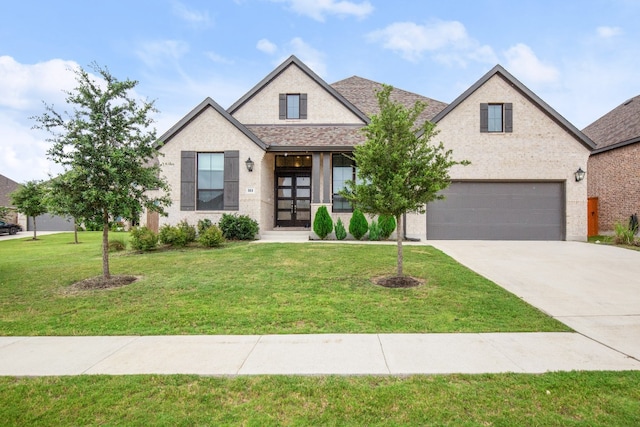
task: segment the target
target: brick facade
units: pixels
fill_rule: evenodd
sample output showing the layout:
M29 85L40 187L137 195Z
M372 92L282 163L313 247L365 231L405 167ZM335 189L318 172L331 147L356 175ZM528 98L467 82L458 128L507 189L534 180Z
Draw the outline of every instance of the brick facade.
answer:
M640 144L636 143L619 148L606 151L593 155L589 158L587 174L588 178L588 197L598 197L598 224L599 232L613 232L616 221L627 225L631 214L640 213L640 185L638 185L638 179L640 175L640 166L637 161L640 157Z

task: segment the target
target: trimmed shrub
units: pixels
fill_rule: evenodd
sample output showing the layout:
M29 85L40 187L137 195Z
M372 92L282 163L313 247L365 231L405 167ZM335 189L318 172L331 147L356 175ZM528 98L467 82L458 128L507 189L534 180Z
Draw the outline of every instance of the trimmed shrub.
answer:
M197 226L198 235L199 235L203 234L206 230L212 226L214 224L208 219L202 219L198 221Z
M212 247L218 247L222 245L225 240L222 232L219 227L215 225L211 225L201 232L198 238L198 242L203 246L211 248Z
M259 227L257 222L246 215L239 215L223 214L223 215L218 225L226 239L231 240L254 240L259 231Z
M196 230L193 225L189 225L187 221L183 220L178 224L178 228L180 232L180 237L186 242L185 246L189 243L196 241Z
M359 209L355 209L349 223L349 232L355 239L360 240L367 233L368 229L368 223L363 213Z
M196 234L195 228L183 220L177 226L165 225L160 228L159 237L161 243L176 247L184 247L195 240Z
M313 226L314 231L321 239L325 239L327 235L333 231L333 222L331 217L326 207L327 206L320 206L317 211L314 219Z
M378 219L378 224L380 227L380 237L385 240L388 239L396 228L396 221L394 217L389 215L390 216L384 215L380 215Z
M372 220L370 225L369 226L369 237L368 235L369 240L374 241L379 241L381 237L381 229L377 221L376 220Z
M158 235L147 227L136 227L131 230L130 235L131 235L130 242L131 246L134 250L143 251L150 251L156 249L158 242Z
M347 237L347 233L343 223L341 219L339 218L335 225L335 234L337 239L339 240L343 240Z
M126 248L126 242L122 239L113 239L108 242L108 248L109 252L117 252L124 251Z

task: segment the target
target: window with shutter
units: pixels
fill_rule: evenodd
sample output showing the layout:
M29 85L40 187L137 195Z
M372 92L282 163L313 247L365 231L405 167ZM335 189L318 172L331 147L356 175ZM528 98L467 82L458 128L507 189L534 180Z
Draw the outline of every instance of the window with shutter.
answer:
M481 103L480 106L480 132L485 133L508 133L513 132L513 110L512 103L497 104Z
M307 119L307 94L279 94L279 120L290 119Z
M196 176L196 152L192 151L181 151L181 176L180 209L183 211L192 211L196 209L195 204L195 196L196 188L195 184Z

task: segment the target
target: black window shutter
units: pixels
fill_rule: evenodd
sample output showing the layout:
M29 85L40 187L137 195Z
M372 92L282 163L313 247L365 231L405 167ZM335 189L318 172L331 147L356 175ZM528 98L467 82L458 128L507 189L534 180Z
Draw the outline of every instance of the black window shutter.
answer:
M307 95L306 93L304 94L300 94L300 104L299 109L300 115L300 119L307 119Z
M181 151L181 182L180 205L180 211L195 211L196 175L196 151Z
M239 151L235 150L233 151L224 151L224 190L223 201L225 210L239 210Z
M504 131L507 132L513 132L513 108L512 103L505 103L504 106Z
M486 103L481 103L480 106L480 132L488 132L488 104Z
M287 108L286 101L286 94L279 94L279 119L282 120L286 119Z

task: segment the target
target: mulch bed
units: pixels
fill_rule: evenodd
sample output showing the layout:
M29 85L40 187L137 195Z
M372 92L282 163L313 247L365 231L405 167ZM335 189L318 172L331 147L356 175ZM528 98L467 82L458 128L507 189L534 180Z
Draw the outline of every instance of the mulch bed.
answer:
M409 276L392 276L388 277L380 277L372 279L373 283L377 285L389 288L410 288L419 286L424 284L424 280L416 278Z
M125 286L137 281L140 277L125 275L115 275L108 279L104 279L103 276L98 276L90 278L77 282L70 286L71 289L76 291L89 290L110 289Z

